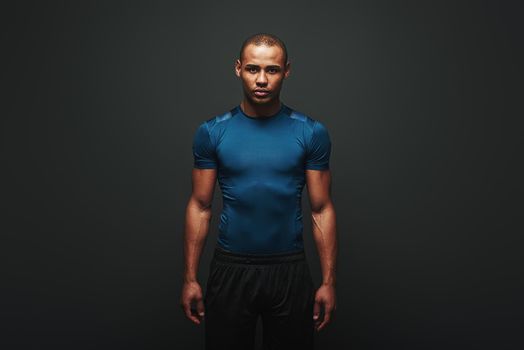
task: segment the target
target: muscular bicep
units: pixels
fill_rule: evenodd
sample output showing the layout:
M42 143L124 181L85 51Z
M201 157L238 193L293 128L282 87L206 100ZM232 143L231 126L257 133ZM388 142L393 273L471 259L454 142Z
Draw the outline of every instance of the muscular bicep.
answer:
M309 200L312 212L317 212L321 210L326 205L330 202L331 184L331 174L329 169L327 170L306 170L306 183L308 191Z
M192 198L198 202L201 207L208 207L212 204L217 175L217 169L210 168L206 169L192 168Z

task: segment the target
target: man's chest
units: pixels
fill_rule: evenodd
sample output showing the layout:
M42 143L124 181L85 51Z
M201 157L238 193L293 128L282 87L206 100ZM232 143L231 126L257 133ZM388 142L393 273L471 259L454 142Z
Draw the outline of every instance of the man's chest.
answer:
M271 173L284 175L298 171L303 171L305 156L305 149L303 140L294 133L287 129L263 129L247 132L244 130L232 130L225 134L217 148L217 154L220 170L228 174L261 172L262 173Z

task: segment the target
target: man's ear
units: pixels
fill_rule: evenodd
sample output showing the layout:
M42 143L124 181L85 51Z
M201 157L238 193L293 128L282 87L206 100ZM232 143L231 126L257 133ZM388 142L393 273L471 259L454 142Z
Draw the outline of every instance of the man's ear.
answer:
M235 73L237 77L240 77L241 63L239 59L236 59L235 64Z
M286 65L285 72L284 78L285 77L286 79L289 75L291 71L291 65L289 61L288 61Z

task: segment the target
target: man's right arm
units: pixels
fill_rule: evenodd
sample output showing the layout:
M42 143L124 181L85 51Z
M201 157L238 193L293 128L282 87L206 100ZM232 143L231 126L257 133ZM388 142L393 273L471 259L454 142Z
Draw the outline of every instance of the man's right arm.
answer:
M185 264L183 285L180 303L187 317L196 324L200 324L201 320L204 315L204 307L202 290L197 280L198 267L200 258L209 230L209 225L212 215L212 203L217 174L217 169L203 169L193 168L192 173L192 193L186 209L184 236L184 262ZM191 303L196 302L197 316L191 312Z

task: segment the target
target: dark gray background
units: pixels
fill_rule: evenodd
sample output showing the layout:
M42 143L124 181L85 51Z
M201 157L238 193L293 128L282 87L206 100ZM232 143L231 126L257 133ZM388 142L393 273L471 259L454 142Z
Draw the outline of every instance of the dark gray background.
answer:
M281 93L283 102L325 123L332 138L333 199L336 207L339 239L338 308L334 322L317 336L320 349L515 349L523 346L522 163L522 12L517 2L368 1L312 2L102 2L26 3L2 10L2 219L1 348L9 349L203 349L203 328L186 321L178 305L182 274L182 239L185 208L191 192L192 136L199 123L236 105L241 100L241 86L232 69L242 40L254 32L267 31L280 36L288 47L293 70ZM204 287L215 239L221 192L216 188L212 226L198 276ZM307 254L316 282L320 282L319 263L311 233L306 189L303 200Z

